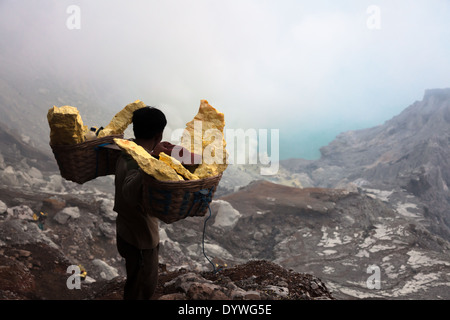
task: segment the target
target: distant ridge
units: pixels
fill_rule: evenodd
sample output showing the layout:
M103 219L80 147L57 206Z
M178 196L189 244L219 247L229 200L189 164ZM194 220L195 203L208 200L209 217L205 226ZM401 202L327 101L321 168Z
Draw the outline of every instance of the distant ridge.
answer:
M341 133L335 140L321 149L321 157L318 161L291 160L282 162L283 167L295 173L302 173L307 175L311 185L319 187L336 187L351 184L367 188L372 187L383 188L387 190L398 188L413 196L418 198L429 219L429 228L449 240L450 237L450 88L426 90L421 101L416 101L399 114L381 125L371 128Z

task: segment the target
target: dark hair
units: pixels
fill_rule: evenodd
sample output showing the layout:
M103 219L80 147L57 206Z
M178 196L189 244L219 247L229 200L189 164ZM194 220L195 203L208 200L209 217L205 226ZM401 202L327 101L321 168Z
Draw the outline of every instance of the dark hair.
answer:
M156 108L147 106L136 110L133 113L132 121L133 125L133 131L136 139L150 139L154 138L157 134L162 133L167 123L166 117L163 112Z

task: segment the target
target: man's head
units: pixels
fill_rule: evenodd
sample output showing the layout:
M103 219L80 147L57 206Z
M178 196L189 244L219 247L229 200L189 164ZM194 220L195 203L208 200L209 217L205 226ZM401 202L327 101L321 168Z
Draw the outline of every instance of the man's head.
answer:
M166 117L163 112L156 108L147 106L134 111L132 119L133 127L133 131L136 139L143 140L156 140L159 142L162 138L162 134L167 123Z

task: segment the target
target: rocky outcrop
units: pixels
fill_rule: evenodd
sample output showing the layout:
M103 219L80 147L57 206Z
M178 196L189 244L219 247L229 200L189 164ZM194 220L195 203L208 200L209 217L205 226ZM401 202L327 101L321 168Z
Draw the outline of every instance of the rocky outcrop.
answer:
M183 270L171 273L172 280L166 281L154 297L163 300L275 300L287 299L292 300L334 299L324 283L319 279L311 275L297 273L292 270L287 270L276 264L263 260L255 260L244 264L218 270L214 272L206 272L196 273ZM163 277L171 274L162 272Z
M424 223L429 230L448 240L450 239L450 196L449 192L450 178L450 111L450 89L435 89L426 91L423 100L414 103L397 116L377 127L361 130L344 132L328 145L321 149L322 157L315 161L308 161L291 159L282 163L283 167L290 171L305 174L304 185L309 185L332 188L347 187L351 186L397 193L396 197L392 203L395 208L399 202L419 204L426 211Z

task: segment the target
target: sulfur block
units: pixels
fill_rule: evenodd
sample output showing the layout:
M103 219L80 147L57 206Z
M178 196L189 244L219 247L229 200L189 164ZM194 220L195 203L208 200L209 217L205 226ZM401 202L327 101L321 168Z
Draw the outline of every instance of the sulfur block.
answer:
M47 117L50 128L50 145L72 145L80 143L84 141L84 133L88 130L87 126L84 126L82 119L77 108L70 106L66 106L58 107L54 106L48 110Z
M199 178L197 175L193 174L183 166L181 162L174 158L168 155L163 152L162 151L159 155L159 160L167 164L175 170L178 174L182 176L187 180L198 180Z
M209 104L207 100L201 100L199 111L192 120L186 124L186 128L181 140L181 145L193 153L202 154L202 163L198 166L194 172L200 179L217 175L223 172L227 167L227 158L226 143L223 132L225 124L224 114L218 111Z
M119 139L115 138L114 141L119 147L131 156L138 164L141 169L147 174L161 181L177 181L184 180L173 168L164 162L157 159L150 155L142 146L138 145L134 142L129 140Z
M106 127L100 132L98 136L101 137L112 135L123 134L127 128L132 122L133 111L137 110L146 106L142 101L136 99L136 101L125 106L121 111L117 113Z

